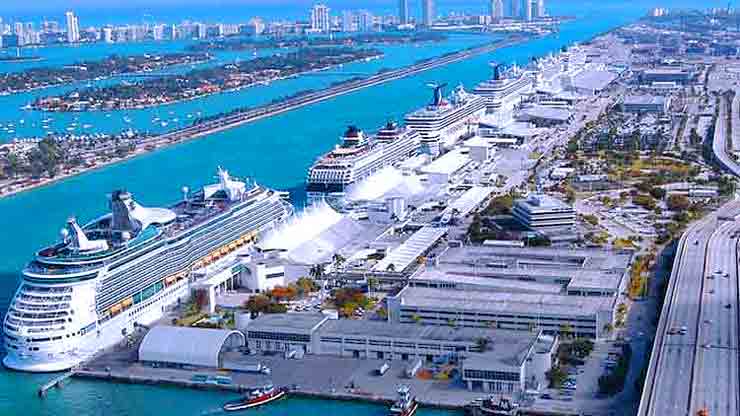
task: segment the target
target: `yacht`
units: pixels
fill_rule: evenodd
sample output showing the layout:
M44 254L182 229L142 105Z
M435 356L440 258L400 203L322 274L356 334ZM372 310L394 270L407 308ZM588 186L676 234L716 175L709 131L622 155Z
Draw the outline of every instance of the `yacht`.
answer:
M347 187L369 176L387 166L393 165L417 154L420 146L420 137L419 133L411 129L399 126L394 122L388 122L373 138L366 136L364 132L355 126L349 126L341 140L341 144L337 145L335 149L321 156L309 169L306 189L309 202L314 202L326 197L341 198Z
M443 91L447 84L429 84L433 91L433 98L431 103L424 107L405 116L405 124L410 128L417 131L421 135L422 151L435 157L439 155L444 148L451 148L460 138L470 134L470 129L485 112L486 104L485 98L466 92L462 86L458 86L446 100L443 96Z
M68 219L57 242L39 251L23 270L20 284L5 316L3 325L6 354L2 364L11 369L34 372L62 371L78 365L97 351L114 345L128 337L137 325L148 325L160 319L168 306L186 300L197 275L193 272L254 241L264 232L280 224L293 214L292 206L281 198L277 192L248 181L237 180L219 167L217 174L218 181L191 192L186 186L181 200L168 208L152 208L141 205L126 190L116 190L109 198L110 212L82 226L74 217Z

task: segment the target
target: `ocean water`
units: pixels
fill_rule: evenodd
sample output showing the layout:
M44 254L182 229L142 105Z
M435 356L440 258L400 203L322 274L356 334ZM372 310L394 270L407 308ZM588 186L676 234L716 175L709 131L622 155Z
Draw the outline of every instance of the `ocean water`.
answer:
M18 271L39 247L54 240L67 217L74 215L85 221L106 210L106 194L117 188L127 188L144 205L166 204L179 196L182 185L194 186L210 182L217 165L228 167L234 174L251 177L269 186L292 191L294 200L300 205L306 170L317 156L334 146L347 124L355 124L371 132L390 119L401 119L404 114L425 104L431 98L424 84L431 81L461 84L469 88L490 76L489 61L526 63L531 57L544 55L631 21L644 14L649 4L607 0L602 2L562 1L551 6L554 12L579 16L578 20L563 26L559 34L501 50L411 77L361 91L190 142L181 144L29 192L0 200L0 246L4 250L0 260L0 311L4 311L17 283ZM220 404L232 396L222 393L112 384L76 380L42 400L35 397L35 390L50 375L30 375L0 369L0 415L125 415L156 414L161 416L218 414ZM316 88L350 75L338 73L330 76L305 77L277 82L269 86L216 96L152 110L129 112L135 127L152 126L150 119L156 114L170 116L169 111L180 115L200 111L208 114L240 106L256 104L306 88ZM385 409L380 406L354 403L294 400L290 399L260 411L267 415L318 415L338 411L350 415L382 415ZM437 48L390 47L383 61L344 66L346 73L376 70L383 66L402 66L421 58L481 41L480 37L463 36ZM109 54L111 50L96 45L82 48L47 48L36 52L49 55L48 63L63 64L81 57L93 57ZM18 108L36 93L0 98L0 122L40 116L24 113ZM120 128L121 112L107 117L101 114L79 116L80 124L88 122L101 129ZM114 46L122 53L178 48L176 44L139 44L131 46ZM54 122L63 125L73 122L74 116L70 118ZM443 412L424 411L422 415L447 414ZM63 91L67 86L48 90Z

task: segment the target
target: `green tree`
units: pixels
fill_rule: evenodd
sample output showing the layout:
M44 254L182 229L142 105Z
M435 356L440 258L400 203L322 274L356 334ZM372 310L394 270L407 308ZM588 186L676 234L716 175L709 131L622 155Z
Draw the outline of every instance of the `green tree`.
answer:
M560 326L560 332L564 338L568 338L568 339L572 337L574 333L574 328L569 324L564 324Z

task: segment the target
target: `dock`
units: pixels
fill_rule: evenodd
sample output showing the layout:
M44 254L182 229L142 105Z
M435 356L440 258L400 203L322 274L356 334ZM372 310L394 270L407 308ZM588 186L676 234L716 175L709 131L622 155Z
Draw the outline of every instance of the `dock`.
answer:
M65 381L74 375L75 371L71 370L50 380L41 386L37 392L39 397L44 398L49 390L52 388L58 388L62 387L64 381Z

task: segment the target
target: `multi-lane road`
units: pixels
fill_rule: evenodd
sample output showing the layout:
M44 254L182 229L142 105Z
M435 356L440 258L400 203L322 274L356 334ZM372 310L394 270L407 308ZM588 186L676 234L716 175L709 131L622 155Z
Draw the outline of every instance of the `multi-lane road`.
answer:
M638 414L640 416L696 416L704 413L713 416L740 416L740 315L740 279L738 275L738 257L740 230L740 201L735 200L723 205L720 209L689 227L680 240L657 331ZM723 96L720 101L712 145L715 159L725 171L740 177L740 166L728 152L728 141L733 140L733 145L737 146L736 140L730 138L730 131L739 130L737 111L730 111L730 105L737 109L739 105L737 99L730 104Z
M739 315L738 240L740 233L740 222L734 219L740 212L740 202L732 201L704 219L694 224L685 232L680 241L657 332L639 411L640 416L686 415L695 416L703 409L708 409L710 416L737 416L740 412L740 394L738 352Z

